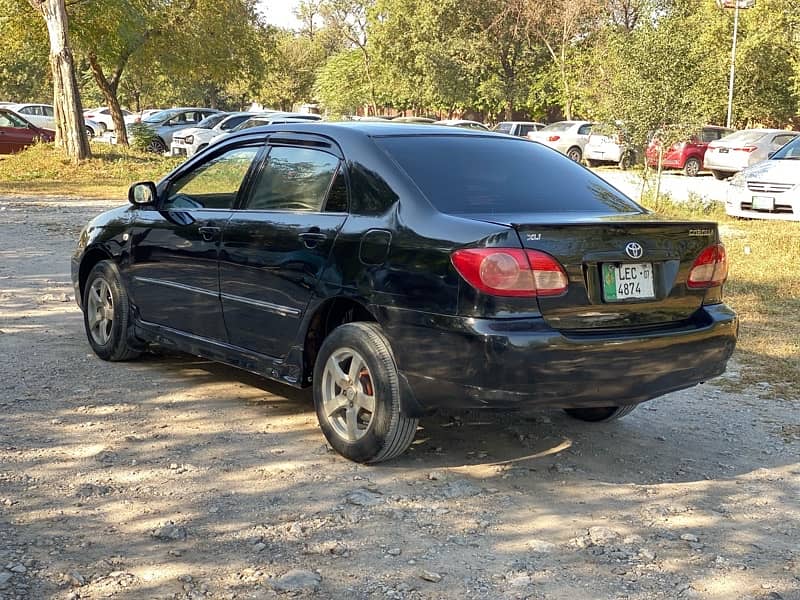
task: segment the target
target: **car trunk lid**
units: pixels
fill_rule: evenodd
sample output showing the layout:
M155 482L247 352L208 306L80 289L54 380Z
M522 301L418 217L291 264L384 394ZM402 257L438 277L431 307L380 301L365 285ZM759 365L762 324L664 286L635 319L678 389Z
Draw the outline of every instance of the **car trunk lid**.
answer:
M686 281L694 262L704 249L718 242L717 224L710 222L684 222L663 220L649 214L612 217L543 218L539 214L529 221L511 218L505 219L517 232L525 249L544 251L554 257L565 267L569 280L568 290L563 296L538 298L539 310L549 325L560 330L585 330L652 327L686 321L702 306L706 290L688 288Z

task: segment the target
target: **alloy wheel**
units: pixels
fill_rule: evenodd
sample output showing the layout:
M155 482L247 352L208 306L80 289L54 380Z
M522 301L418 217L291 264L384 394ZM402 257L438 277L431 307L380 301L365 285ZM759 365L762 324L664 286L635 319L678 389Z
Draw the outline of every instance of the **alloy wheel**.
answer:
M92 284L88 296L87 315L90 333L94 341L101 346L106 345L111 338L114 319L114 303L111 289L107 282L103 279L97 279Z
M335 433L345 441L354 442L366 435L375 413L376 401L372 376L365 360L357 351L351 348L341 348L332 354L325 364L321 389L324 413Z

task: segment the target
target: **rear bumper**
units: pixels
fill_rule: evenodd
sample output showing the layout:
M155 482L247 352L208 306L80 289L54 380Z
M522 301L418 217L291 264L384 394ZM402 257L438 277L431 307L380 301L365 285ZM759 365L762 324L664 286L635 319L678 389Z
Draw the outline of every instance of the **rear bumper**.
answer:
M687 388L722 374L734 350L738 331L738 318L724 303L701 308L690 322L668 329L622 333L563 334L550 328L542 318L510 320L447 317L403 311L389 311L384 326L392 344L399 369L423 412L439 409L457 410L478 408L523 409L543 406L564 408L636 404L676 390Z
M704 158L703 169L733 173L740 171L749 166L749 156L743 156L731 155L730 153L724 154L718 152L708 151Z
M621 159L623 154L623 150L619 145L613 144L588 145L587 143L584 153L584 157L588 160L593 160L618 163Z

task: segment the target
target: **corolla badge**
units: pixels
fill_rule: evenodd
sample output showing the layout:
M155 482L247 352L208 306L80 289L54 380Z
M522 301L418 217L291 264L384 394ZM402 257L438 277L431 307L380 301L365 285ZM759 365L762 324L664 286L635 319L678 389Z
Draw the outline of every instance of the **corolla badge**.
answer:
M635 242L631 242L626 245L625 250L628 256L633 259L640 259L643 255L643 247L639 243Z

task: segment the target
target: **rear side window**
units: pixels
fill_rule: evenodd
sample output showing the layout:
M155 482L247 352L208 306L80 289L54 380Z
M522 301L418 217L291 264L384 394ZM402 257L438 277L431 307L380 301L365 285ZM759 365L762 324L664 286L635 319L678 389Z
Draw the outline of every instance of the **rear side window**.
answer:
M339 165L339 159L328 153L312 149L288 147L275 147L270 152L268 161L258 176L247 208L254 210L321 212ZM337 189L337 198L334 202L342 203L341 190ZM346 187L344 201L346 203Z
M592 173L551 149L521 139L483 136L399 136L382 138L375 140L406 172L439 211L450 214L484 214L582 212L609 214L644 212L641 207Z

